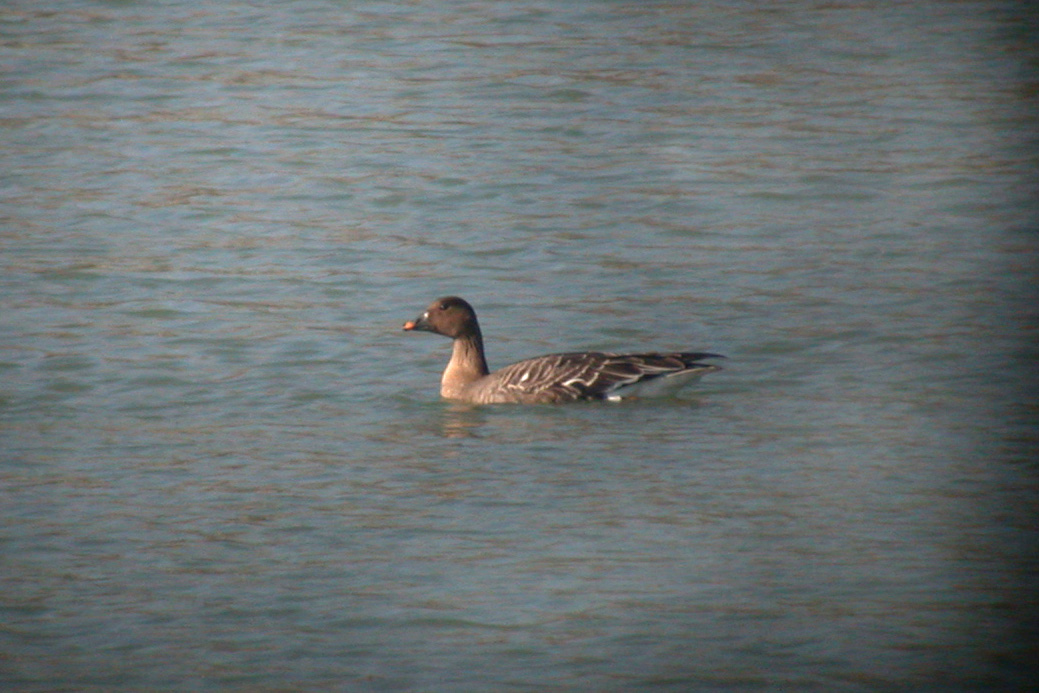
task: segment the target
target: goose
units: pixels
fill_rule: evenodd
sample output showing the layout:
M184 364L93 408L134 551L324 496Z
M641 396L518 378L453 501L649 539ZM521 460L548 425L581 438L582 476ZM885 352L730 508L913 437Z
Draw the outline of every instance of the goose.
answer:
M583 400L618 400L650 389L667 390L720 368L699 361L710 358L724 358L717 354L694 352L619 354L602 352L574 352L551 354L520 361L491 373L487 366L481 332L475 311L469 303L455 295L436 299L419 317L403 324L404 331L427 331L453 339L453 352L441 379L441 396L445 399L474 404L509 403L559 403Z

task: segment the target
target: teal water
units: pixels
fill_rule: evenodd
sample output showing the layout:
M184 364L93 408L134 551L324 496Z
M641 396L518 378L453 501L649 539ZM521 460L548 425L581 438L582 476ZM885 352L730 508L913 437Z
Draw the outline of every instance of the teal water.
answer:
M1037 308L1035 18L1013 3L746 3L388 2L170 3L12 2L0 10L0 436L0 680L5 690L683 691L698 690L1020 690L1030 679L1037 649L1036 448ZM480 313L492 367L545 352L582 349L697 349L727 354L726 366L676 398L605 406L462 408L437 399L447 340L400 331L434 296L462 294Z

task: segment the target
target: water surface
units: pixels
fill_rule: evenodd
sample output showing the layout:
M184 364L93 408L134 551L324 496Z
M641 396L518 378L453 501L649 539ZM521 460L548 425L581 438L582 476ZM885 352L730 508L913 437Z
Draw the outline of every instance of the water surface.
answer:
M0 133L4 162L0 180L0 477L3 686L11 690L689 691L694 690L1021 690L1037 654L1036 547L1037 204L1034 18L1006 2L918 3L390 2L171 3L13 2L0 11ZM677 398L599 406L462 408L436 397L448 342L399 330L436 295L463 294L480 312L492 366L559 349L699 349L727 354L726 367Z

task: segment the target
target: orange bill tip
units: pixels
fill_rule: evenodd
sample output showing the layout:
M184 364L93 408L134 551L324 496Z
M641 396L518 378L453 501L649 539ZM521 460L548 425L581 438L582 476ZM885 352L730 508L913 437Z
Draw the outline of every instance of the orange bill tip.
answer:
M412 330L415 328L415 322L413 321L406 321L403 326L403 330L407 331Z

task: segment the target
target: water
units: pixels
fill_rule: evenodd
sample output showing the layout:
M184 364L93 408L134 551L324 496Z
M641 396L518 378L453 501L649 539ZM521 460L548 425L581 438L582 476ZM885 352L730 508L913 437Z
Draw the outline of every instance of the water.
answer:
M1036 657L1036 248L1035 19L1007 2L920 3L388 2L170 3L13 1L0 10L0 122L4 163L0 179L0 501L3 547L0 681L6 690L340 690L359 691L1020 690ZM401 323L442 293L462 294L480 311L492 367L553 350L694 348L727 354L726 365L678 398L600 406L463 408L437 400L447 340L399 332Z

